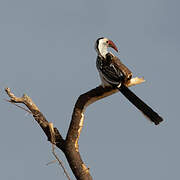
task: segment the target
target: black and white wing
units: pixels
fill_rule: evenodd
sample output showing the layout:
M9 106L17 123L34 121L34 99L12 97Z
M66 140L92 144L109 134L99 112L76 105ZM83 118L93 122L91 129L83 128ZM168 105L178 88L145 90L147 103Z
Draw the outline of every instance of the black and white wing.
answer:
M97 59L97 67L100 73L100 74L105 81L112 85L120 85L122 83L127 82L127 80L131 79L132 75L131 71L123 64L121 62L117 57L113 56L110 54L108 54L106 58L106 60L99 57Z

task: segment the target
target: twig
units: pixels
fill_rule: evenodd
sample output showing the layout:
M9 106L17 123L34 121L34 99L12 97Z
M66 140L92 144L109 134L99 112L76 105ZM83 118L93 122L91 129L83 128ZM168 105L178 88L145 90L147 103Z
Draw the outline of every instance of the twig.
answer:
M34 114L32 112L25 108L19 105L18 105L14 102L10 100L4 99L5 101L9 102L18 107L22 109L30 114Z
M62 162L58 157L55 152L55 134L53 126L53 123L49 123L49 127L51 136L52 152L52 153L57 161L58 161L59 164L62 168L68 180L71 180Z

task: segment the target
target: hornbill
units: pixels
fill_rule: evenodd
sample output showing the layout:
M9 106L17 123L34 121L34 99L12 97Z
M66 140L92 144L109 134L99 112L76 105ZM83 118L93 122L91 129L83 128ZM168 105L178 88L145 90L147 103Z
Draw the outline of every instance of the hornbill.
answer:
M163 119L150 107L131 91L126 85L128 81L132 78L132 72L121 62L119 58L115 56L110 52L108 52L108 47L110 47L114 49L114 50L118 52L118 50L115 44L110 40L106 38L102 37L98 38L95 44L95 50L97 51L97 55L96 66L99 72L103 87L107 86L111 86L118 89L133 105L137 108L152 122L156 125L158 125Z

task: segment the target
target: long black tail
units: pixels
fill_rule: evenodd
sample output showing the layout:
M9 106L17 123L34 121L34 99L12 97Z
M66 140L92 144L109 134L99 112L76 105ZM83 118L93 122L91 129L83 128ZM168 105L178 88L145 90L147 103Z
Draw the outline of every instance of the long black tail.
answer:
M162 121L163 121L162 117L161 117L152 109L146 104L138 97L132 92L129 88L122 84L120 87L121 88L118 88L121 93L134 105L147 117L148 117L150 121L151 121L156 125L157 125Z

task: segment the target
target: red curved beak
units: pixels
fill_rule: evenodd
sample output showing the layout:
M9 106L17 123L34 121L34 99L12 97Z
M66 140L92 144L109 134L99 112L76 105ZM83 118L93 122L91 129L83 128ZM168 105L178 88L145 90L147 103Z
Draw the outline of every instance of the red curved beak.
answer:
M109 47L113 48L114 50L118 52L118 50L115 44L110 40L108 40L108 43Z

